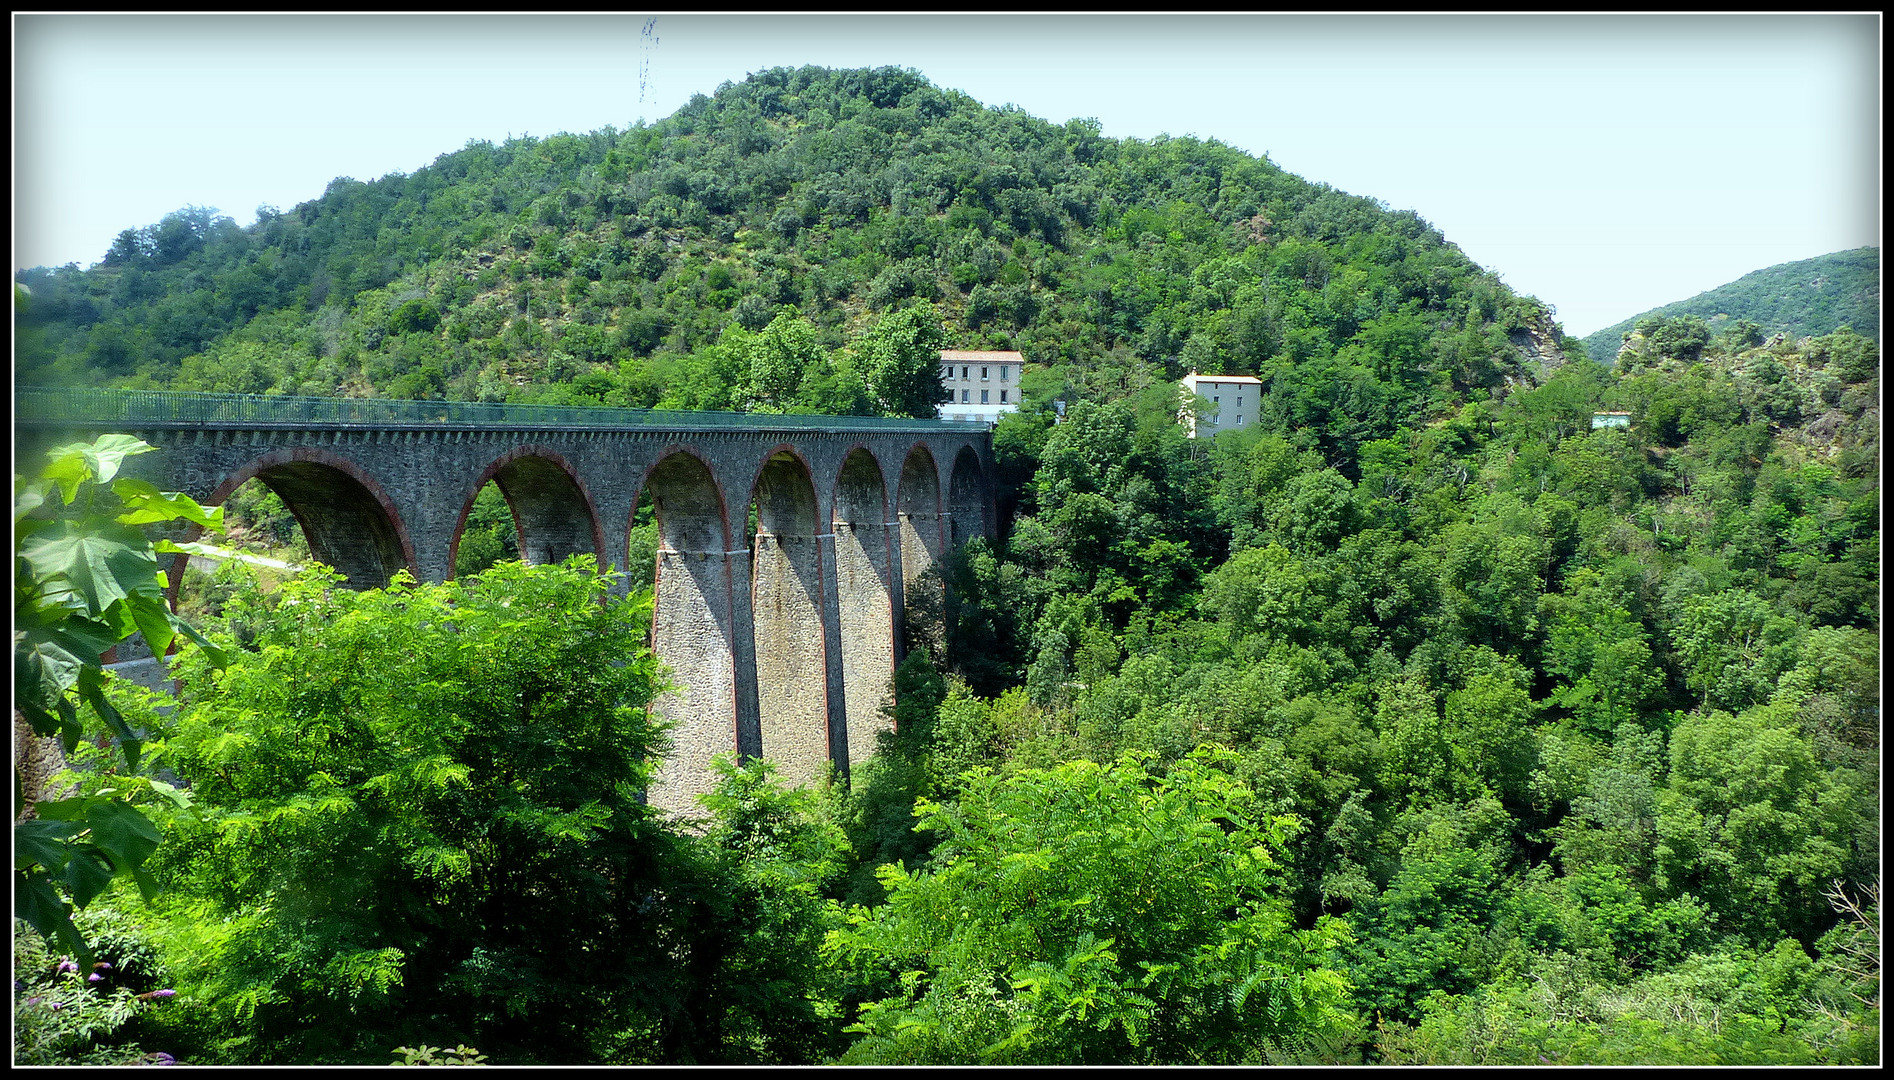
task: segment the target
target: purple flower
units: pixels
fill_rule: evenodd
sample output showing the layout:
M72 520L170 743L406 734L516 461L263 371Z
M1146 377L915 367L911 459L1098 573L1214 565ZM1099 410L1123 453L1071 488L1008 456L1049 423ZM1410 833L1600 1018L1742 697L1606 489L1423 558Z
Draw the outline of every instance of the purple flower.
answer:
M104 977L97 973L92 973L87 976L88 983L97 983L102 982Z
M138 995L138 1000L146 1000L168 998L174 996L176 993L175 989L163 989Z
M30 1006L36 1005L45 1000L43 996L37 996L26 999L25 1005Z
M64 958L60 963L57 970L61 973L74 972L78 970L76 963L68 958Z
M65 1006L65 1002L54 1002L49 1005L49 1009L56 1012L62 1010Z
M176 1059L170 1054L163 1052L157 1052L149 1056L151 1064L159 1066L171 1066L176 1064Z
M93 965L94 970L111 970L112 966L109 962L98 962Z

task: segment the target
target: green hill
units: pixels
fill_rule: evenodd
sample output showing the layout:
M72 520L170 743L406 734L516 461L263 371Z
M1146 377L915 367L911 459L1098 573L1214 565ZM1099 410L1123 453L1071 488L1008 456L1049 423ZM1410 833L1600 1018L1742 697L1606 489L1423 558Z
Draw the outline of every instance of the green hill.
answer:
M1027 387L1027 401L1120 397L1195 369L1259 374L1272 386L1263 415L1280 430L1309 429L1338 451L1442 415L1476 390L1502 394L1559 356L1559 338L1538 301L1516 295L1415 215L1295 177L1267 161L1210 140L1102 138L1095 121L1045 122L1014 108L990 108L905 70L771 70L694 100L656 125L471 144L407 175L335 180L321 197L244 227L195 207L121 235L97 266L30 270L16 363L21 382L709 408L745 407L746 341L791 305L822 353L799 387L776 394L783 407L843 412L872 407L851 387L850 348L883 313L931 303L956 347L1019 348L1048 375Z
M1583 339L1587 354L1602 363L1611 363L1625 337L1641 319L1693 315L1705 320L1713 332L1740 319L1750 319L1765 335L1786 334L1793 339L1827 334L1843 326L1879 341L1879 248L1865 247L1757 270L1730 283L1686 299L1648 311L1598 331Z

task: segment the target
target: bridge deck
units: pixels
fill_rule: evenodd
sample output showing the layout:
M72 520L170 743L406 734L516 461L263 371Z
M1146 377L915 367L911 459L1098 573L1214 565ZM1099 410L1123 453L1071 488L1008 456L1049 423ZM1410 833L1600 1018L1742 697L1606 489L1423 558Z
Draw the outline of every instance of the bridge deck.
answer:
M927 419L638 409L473 402L214 394L201 392L27 387L15 388L15 425L39 427L68 425L127 424L147 428L265 427L291 429L557 430L878 433L894 432L931 433L986 431L986 423Z

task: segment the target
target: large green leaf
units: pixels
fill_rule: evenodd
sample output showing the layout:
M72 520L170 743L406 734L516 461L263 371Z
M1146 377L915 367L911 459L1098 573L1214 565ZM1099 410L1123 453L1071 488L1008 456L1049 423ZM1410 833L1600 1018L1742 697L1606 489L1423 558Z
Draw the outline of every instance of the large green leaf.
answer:
M97 665L103 653L116 645L123 637L111 625L85 618L71 617L34 629L35 633L45 636L65 649L84 664Z
M111 603L99 616L98 622L107 627L111 634L114 645L136 633L139 627L132 614L129 604L131 595Z
M100 483L110 482L117 474L124 458L153 451L157 448L132 436L120 434L105 434L90 444L76 443L54 448L47 453L52 462L45 471L45 475L58 481L64 495L68 476L77 476L73 486L80 480L91 478ZM68 505L73 499L69 494L64 497Z
M15 915L29 924L49 942L58 941L77 958L81 966L90 967L92 952L71 921L68 908L45 871L36 869L17 875L15 882Z
M18 552L32 575L47 585L50 599L54 580L62 583L81 600L87 613L98 615L113 603L134 591L149 591L155 588L156 561L147 539L137 530L111 523L89 530L74 522L61 522L24 540Z
M56 871L62 868L70 856L71 848L65 841L82 828L79 822L35 819L18 822L14 827L15 865L17 870L27 870L34 866L41 866Z
M127 872L141 865L156 849L162 838L160 832L139 810L127 803L108 799L95 799L87 809L87 821L90 827L92 843L105 853L119 870Z
M173 617L173 628L199 647L213 666L220 669L229 665L229 657L223 650L211 642L186 621Z
M187 495L175 492L164 492L148 482L133 477L124 477L113 482L111 487L127 507L127 512L116 519L120 524L135 525L184 519L217 531L223 531L223 507L207 510Z
M83 908L109 887L114 875L111 865L93 845L82 844L74 847L60 877L72 892L74 906Z
M17 530L25 517L44 504L46 492L41 484L28 482L16 474L15 481L14 521Z
M147 902L151 901L159 894L160 888L154 876L141 866L132 868L131 875L139 888L143 899Z
M81 671L77 689L80 696L106 724L116 738L130 768L136 770L142 749L142 739L128 724L103 693L104 674L99 668L87 667Z
M73 452L58 457L44 470L42 475L57 486L64 504L70 505L76 498L80 484L92 478L93 474L83 453Z
M165 799L177 810L182 811L189 810L194 802L189 791L179 788L160 780L150 779L149 784L153 793Z
M58 730L64 752L70 754L74 751L83 735L83 729L79 723L76 708L68 695L60 694L54 703L58 719Z
M44 821L81 822L85 820L89 803L97 796L76 796L69 798L54 800L43 800L35 803L34 807L37 818Z
M15 672L15 707L31 704L46 711L52 709L56 698L77 682L84 663L51 637L42 627L14 631Z
M124 602L139 631L155 656L164 657L174 636L173 623L174 619L164 599L160 596L144 592L131 594Z

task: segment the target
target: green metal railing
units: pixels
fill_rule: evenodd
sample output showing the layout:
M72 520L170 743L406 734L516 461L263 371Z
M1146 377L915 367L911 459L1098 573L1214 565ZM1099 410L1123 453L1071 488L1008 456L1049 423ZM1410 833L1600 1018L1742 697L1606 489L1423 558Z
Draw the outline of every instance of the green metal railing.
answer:
M986 431L984 422L817 415L795 415L463 402L220 394L178 391L150 391L77 388L15 387L15 423L205 424L434 425L612 428L826 430L926 432Z

